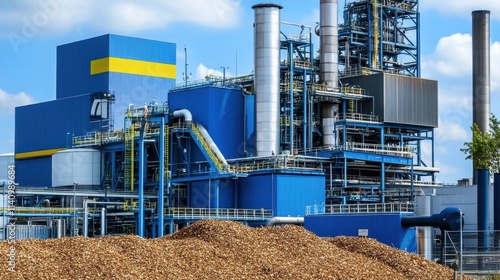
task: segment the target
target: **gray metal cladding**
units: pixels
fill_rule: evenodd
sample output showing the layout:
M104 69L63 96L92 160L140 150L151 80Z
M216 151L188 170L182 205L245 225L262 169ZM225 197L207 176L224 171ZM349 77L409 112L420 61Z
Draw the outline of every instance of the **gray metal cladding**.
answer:
M280 95L279 90L280 80L279 76L280 66L280 12L281 6L273 4L260 4L252 6L255 12L254 31L254 73L255 95L256 143L256 152L257 156L267 156L280 153L279 124L279 99Z
M350 86L357 85L366 90L367 94L374 97L374 114L378 116L380 120L386 123L391 123L407 125L414 125L428 127L438 127L438 85L437 81L405 76L382 73L372 75L351 77L342 79L343 84L349 83Z

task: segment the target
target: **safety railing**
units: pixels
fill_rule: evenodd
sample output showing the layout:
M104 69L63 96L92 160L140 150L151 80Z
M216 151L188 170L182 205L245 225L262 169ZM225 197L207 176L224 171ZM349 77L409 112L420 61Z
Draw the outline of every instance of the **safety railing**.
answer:
M389 145L371 144L351 142L344 145L316 147L297 151L300 154L313 154L317 155L321 152L328 151L358 151L386 155L408 157L412 157L414 152L413 148L409 146L397 146Z
M378 115L363 114L357 113L343 113L339 115L339 120L350 120L368 122L377 123L379 122L379 118Z
M97 146L105 143L109 143L122 141L123 137L123 133L120 131L116 131L112 132L91 132L85 135L79 136L72 136L72 147L84 147Z
M320 205L306 206L306 215L321 214L344 214L367 213L389 213L414 212L414 203L368 203L366 204L346 204L324 205Z
M189 219L193 220L198 219L205 219L209 218L216 219L247 220L264 220L273 217L273 211L268 209L245 209L223 208L168 208L166 214L175 219Z

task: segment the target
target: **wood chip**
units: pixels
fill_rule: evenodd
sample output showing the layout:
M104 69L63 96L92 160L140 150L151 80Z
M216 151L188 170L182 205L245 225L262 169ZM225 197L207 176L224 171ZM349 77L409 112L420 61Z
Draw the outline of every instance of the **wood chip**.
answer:
M0 242L0 263L5 269L0 270L0 279L392 279L454 279L454 273L451 269L426 260L414 254L406 253L382 244L374 240L350 237L320 238L301 227L295 226L252 228L231 221L202 220L171 235L154 239L144 239L133 235L96 238L72 237L43 240L30 239L15 242L16 272L8 272L8 254L10 246L6 241Z

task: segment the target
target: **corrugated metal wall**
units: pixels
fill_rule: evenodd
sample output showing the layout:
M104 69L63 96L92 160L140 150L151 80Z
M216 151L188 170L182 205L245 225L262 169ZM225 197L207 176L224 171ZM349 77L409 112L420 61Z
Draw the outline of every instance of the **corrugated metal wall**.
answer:
M438 127L438 85L437 81L405 76L382 73L378 74L343 78L342 82L351 86L357 85L366 90L368 95L374 96L374 114L379 116L380 120L386 123L432 127ZM364 108L366 114L368 108Z
M368 237L373 238L380 242L393 247L410 252L415 253L417 248L416 233L415 228L405 228L401 227L401 217L406 214L370 214L322 215L316 215L306 216L304 222L304 227L321 237L352 236L358 236L358 229L368 229Z
M235 193L234 180L212 180L208 181L191 182L189 189L189 207L200 208L235 208Z
M306 206L310 206L316 203L320 205L325 202L325 180L324 175L318 174L290 174L270 173L263 175L255 175L239 179L237 191L238 201L238 207L252 209L272 209L275 216L304 216Z
M21 160L16 160L16 182L22 186L37 187L46 187L51 186L52 180L52 169L51 158L50 156L44 157Z

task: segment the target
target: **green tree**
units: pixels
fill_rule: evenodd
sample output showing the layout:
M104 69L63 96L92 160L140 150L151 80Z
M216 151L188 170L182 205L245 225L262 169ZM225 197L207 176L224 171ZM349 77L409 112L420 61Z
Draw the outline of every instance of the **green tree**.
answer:
M492 113L490 120L490 129L488 133L482 133L476 123L471 126L472 134L472 141L463 143L465 147L460 150L466 154L466 159L471 159L476 169L488 169L493 172L500 172L500 122Z

